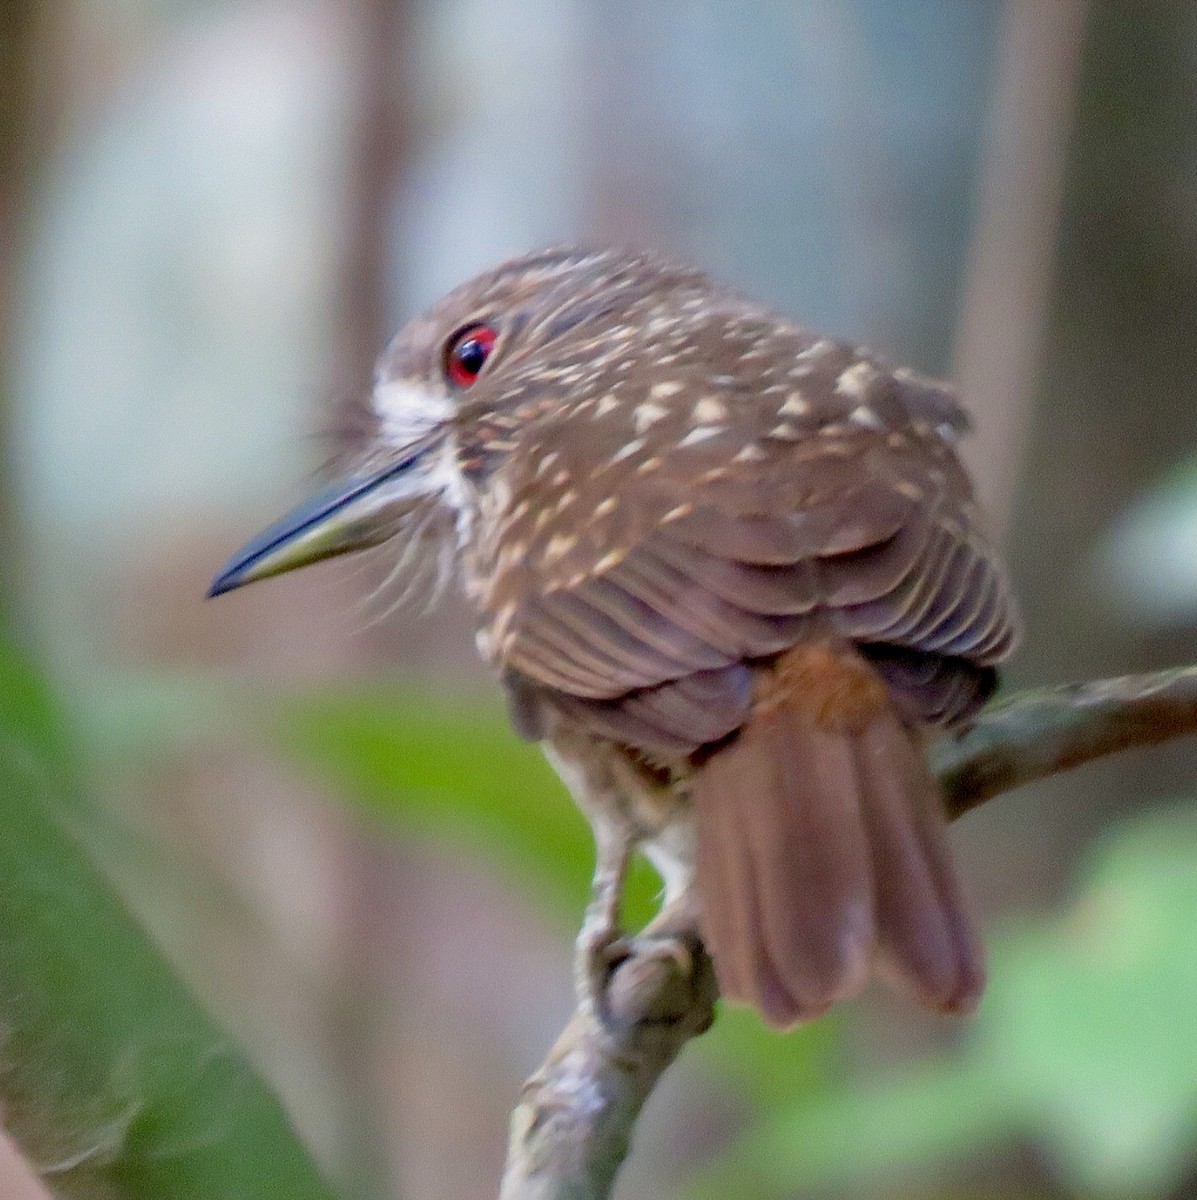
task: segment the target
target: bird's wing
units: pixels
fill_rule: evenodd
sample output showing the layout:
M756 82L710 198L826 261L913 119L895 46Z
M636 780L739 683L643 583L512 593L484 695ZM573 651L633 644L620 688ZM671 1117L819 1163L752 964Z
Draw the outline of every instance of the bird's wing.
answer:
M913 414L822 423L814 429L785 414L783 398L775 408L754 400L750 419L700 422L721 415L714 405L654 430L656 437L604 441L600 421L591 438L548 441L526 460L527 477L513 488L486 595L481 596L490 651L501 667L609 718L607 733L626 739L644 722L693 744L696 730L716 738L746 705L750 685L743 663L768 658L806 638L829 635L988 666L1007 655L1016 637L1016 615L1000 564L980 533L968 480L944 434ZM882 673L916 675L924 666L882 654Z

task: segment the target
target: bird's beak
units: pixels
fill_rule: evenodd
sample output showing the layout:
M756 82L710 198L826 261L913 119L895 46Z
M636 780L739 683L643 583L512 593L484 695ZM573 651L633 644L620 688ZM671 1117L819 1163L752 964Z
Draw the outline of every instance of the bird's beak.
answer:
M241 548L216 576L207 594L211 598L256 581L277 575L332 557L382 543L397 532L403 515L410 511L412 499L427 494L427 482L415 467L428 450L427 444L414 449L400 460L372 473L351 477L335 483L291 511Z

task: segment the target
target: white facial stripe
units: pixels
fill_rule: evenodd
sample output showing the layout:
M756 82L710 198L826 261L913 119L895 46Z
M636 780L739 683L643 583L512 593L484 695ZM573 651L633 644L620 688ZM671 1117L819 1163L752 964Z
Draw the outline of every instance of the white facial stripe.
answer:
M435 394L404 380L393 380L378 385L374 390L372 398L373 408L381 420L383 439L397 447L403 447L411 444L451 419L454 413L453 405L447 397Z
M432 485L439 493L443 502L454 510L456 531L459 547L469 540L472 511L464 478L458 464L456 439L449 435L436 450L430 463L429 478Z
M380 419L382 439L398 452L438 431L442 434L418 466L395 481L395 491L387 490L387 499L392 500L419 493L437 499L455 511L458 538L463 541L468 535L470 509L465 482L457 462L456 444L448 425L456 410L449 397L431 392L406 380L398 379L379 384L373 391L373 406Z

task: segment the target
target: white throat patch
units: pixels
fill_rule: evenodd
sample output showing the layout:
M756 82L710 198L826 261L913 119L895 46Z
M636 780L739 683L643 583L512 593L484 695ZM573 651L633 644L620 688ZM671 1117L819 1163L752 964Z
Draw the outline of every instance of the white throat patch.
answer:
M457 461L457 448L451 425L456 408L447 396L435 394L407 380L397 379L375 385L371 403L380 420L381 438L387 449L397 454L432 435L436 442L418 472L427 494L455 510L458 538L463 539L469 531L465 526L469 513L465 483Z

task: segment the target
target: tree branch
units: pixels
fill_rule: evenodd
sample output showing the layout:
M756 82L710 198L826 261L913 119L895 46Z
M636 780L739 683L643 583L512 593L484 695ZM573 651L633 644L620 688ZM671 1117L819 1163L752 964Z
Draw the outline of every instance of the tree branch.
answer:
M1024 692L986 710L970 730L939 748L936 764L949 813L953 819L1001 793L1120 750L1156 744L1197 731L1197 665L1111 679Z
M711 961L697 942L681 957L665 943L642 938L632 944L629 956L614 968L606 995L607 1019L603 1023L582 1003L539 1070L526 1084L512 1119L500 1200L603 1200L610 1195L617 1171L627 1154L638 1115L657 1080L689 1040L711 1026L717 992ZM935 763L952 819L1003 792L1123 749L1156 744L1197 730L1197 670L1195 666L1115 679L1025 692L982 713L971 729L940 747Z

